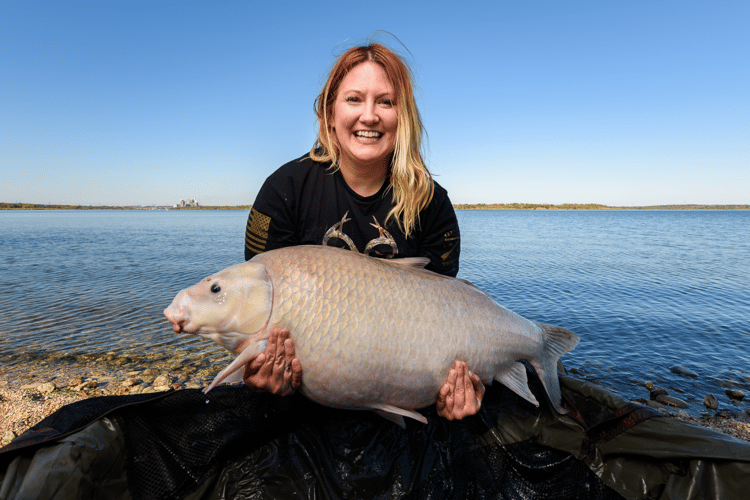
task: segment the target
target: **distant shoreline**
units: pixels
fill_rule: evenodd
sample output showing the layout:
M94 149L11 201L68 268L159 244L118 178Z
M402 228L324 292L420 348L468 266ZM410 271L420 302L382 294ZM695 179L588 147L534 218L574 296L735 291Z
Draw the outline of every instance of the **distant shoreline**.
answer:
M245 210L249 211L252 205L226 206L207 206L187 207L159 206L155 205L151 206L143 206L139 205L127 206L95 205L66 205L54 204L50 205L40 204L14 203L0 203L0 210Z
M750 205L745 204L715 205L691 204L671 205L633 206L610 206L599 204L562 204L558 205L548 204L508 203L488 204L453 204L454 210L556 210L560 211L581 210L750 210ZM252 205L224 206L175 207L169 206L143 206L137 205L133 206L87 205L53 205L18 203L0 203L0 210L167 210L242 210L249 211Z
M610 206L599 204L562 204L558 205L548 204L539 204L512 203L508 204L453 204L454 210L564 210L671 210L750 210L750 205L742 205L738 204L730 205L714 205L694 204L672 205L630 206Z

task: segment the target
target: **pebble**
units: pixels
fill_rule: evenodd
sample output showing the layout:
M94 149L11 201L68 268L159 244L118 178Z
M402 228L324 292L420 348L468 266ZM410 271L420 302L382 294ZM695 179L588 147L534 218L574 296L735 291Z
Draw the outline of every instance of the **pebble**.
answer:
M9 443L18 436L16 436L15 432L11 431L7 431L2 437L2 443L5 444Z
M71 386L75 387L80 385L83 383L83 379L80 377L73 377L68 383L69 386Z
M37 389L40 384L41 386L41 383L37 382L36 383L26 384L21 386L20 389L23 390L33 390Z
M49 394L53 392L57 389L56 385L52 382L48 382L46 383L40 384L37 388L38 391L43 394Z
M718 409L718 401L714 395L709 393L705 398L703 402L707 409L714 410Z
M167 374L160 374L153 382L153 386L156 387L162 387L171 385L175 380L174 379L174 378Z
M139 378L131 377L126 379L122 382L122 386L128 388L126 387L131 387L139 384L142 382Z
M734 400L741 401L744 399L745 394L743 391L735 389L727 389L725 392L726 394L729 398Z
M663 404L679 408L688 408L689 404L681 399L666 395L667 394L661 394L655 398L656 401Z
M652 400L647 400L645 403L649 406L650 406L657 409L662 409L663 407L664 406L660 403L656 401Z
M654 400L658 400L658 397L662 396L666 396L669 394L668 393L665 389L657 388L656 387L650 391L650 399Z
M93 389L97 388L98 384L97 382L93 380L89 380L82 383L76 386L73 390L78 391L82 391L88 389Z
M692 378L697 378L698 374L687 368L678 365L676 366L670 367L670 371L675 374Z

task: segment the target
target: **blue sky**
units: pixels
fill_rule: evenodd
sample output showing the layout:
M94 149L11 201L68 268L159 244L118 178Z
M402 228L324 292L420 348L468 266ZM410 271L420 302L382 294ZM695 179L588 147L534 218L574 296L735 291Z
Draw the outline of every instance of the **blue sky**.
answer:
M427 164L455 203L599 203L618 206L695 203L706 204L750 204L750 1L632 1L356 2L284 1L127 1L87 2L3 2L0 6L0 202L126 205L172 204L183 198L196 198L204 205L251 204L264 178L280 165L308 151L314 140L313 101L337 55L381 29L396 35L376 37L406 56L416 77L418 103L428 132Z

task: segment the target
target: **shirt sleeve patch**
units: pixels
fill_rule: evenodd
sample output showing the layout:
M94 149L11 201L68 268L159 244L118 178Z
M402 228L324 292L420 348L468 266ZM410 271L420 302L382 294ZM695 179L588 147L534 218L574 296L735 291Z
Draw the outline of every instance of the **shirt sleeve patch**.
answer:
M265 251L268 238L268 234L271 218L268 216L259 212L253 208L251 209L246 228L245 243L246 248L255 253L261 253Z

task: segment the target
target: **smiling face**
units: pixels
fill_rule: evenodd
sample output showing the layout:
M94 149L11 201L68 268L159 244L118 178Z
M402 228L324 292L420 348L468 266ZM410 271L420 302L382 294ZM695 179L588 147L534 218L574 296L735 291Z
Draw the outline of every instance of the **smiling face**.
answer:
M341 82L335 100L333 114L332 127L341 149L340 166L345 169L388 169L388 163L395 146L398 123L396 96L393 86L382 67L377 63L366 61L352 68Z

